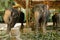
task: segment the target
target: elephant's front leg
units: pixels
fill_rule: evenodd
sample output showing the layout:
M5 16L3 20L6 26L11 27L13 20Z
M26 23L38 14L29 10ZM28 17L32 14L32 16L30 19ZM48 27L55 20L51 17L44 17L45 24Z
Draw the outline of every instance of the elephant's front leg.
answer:
M46 20L44 19L42 23L42 28L43 34L46 34Z
M7 34L9 34L11 30L11 27L8 23L7 28Z
M42 16L42 24L43 34L46 34L46 28L47 20L45 12L44 12Z

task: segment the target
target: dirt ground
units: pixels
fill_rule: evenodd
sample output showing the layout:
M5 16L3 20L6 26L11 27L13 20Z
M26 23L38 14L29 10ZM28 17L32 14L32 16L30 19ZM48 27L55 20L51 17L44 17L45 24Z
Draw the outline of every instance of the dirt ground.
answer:
M29 34L30 36L29 37L33 35L31 34L36 35L32 33L35 33L30 29L32 28L25 28L23 29L23 33L19 31L20 25L22 24L18 23L14 26L15 27L11 29L11 33L10 34L6 34L7 24L1 23L0 26L0 40L23 40L25 34L26 38ZM47 30L47 32L55 32L56 34L56 31L54 30ZM54 24L50 22L50 24L49 22L47 26L50 25ZM32 39L30 38L28 39L27 37L27 40L32 40L33 38ZM23 24L26 25L26 23ZM23 37L23 38L20 37L24 36ZM38 34L38 33L37 32L37 34ZM22 36L22 34L23 34L23 35ZM26 37L26 35L27 35L27 36ZM25 38L25 40L26 40L26 39ZM35 39L34 38L34 40L35 40ZM37 40L37 39L36 38L36 40Z

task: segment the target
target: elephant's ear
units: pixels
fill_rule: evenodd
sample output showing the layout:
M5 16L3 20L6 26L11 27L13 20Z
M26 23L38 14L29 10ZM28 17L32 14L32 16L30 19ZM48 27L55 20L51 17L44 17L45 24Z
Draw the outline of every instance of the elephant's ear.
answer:
M9 23L9 17L11 16L11 12L8 8L6 11L5 9L5 15L4 13L3 19L5 23Z

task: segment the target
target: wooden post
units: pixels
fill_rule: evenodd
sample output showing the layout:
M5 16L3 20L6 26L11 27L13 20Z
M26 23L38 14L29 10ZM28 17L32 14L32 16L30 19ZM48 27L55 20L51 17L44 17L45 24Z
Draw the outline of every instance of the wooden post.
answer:
M29 27L28 18L28 10L29 12L28 7L29 0L26 0L26 27Z

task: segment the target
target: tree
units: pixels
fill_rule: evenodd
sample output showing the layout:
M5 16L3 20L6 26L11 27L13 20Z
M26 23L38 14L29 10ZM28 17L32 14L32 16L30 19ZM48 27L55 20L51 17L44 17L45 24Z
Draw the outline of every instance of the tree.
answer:
M0 0L0 11L4 11L6 7L7 9L9 7L10 8L14 2L13 0Z

